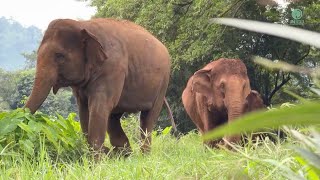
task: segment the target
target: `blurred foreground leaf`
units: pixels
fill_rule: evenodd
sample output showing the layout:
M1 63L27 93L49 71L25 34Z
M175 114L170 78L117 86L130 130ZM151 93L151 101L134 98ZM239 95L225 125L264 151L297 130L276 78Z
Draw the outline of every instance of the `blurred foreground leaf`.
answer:
M232 135L241 133L245 132L256 131L260 130L264 128L276 128L280 127L284 125L315 125L320 124L320 103L311 102L304 104L289 108L283 108L271 111L265 112L250 113L229 124L222 125L214 130L207 133L202 137L206 140L211 139L217 139L222 137L225 135Z
M289 26L272 23L269 23L249 20L230 18L214 18L209 20L211 21L209 22L226 25L243 29L251 31L263 33L280 37L288 39L307 44L320 48L320 34L315 32L310 31L297 28Z

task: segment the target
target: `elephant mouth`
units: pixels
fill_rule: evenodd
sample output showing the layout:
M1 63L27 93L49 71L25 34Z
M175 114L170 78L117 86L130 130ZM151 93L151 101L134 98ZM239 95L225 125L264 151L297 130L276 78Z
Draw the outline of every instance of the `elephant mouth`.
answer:
M57 80L56 84L53 85L52 89L54 94L56 94L61 87L67 87L71 85L72 84L71 81L68 80L64 78L59 77L58 82Z
M62 86L58 85L54 85L52 88L53 92L53 94L56 94L58 91Z
M73 86L84 86L85 83L86 85L86 81L84 80L80 80L76 81L67 79L63 77L59 77L59 78L56 84L54 85L53 85L52 89L54 94L56 94L60 88L64 87Z

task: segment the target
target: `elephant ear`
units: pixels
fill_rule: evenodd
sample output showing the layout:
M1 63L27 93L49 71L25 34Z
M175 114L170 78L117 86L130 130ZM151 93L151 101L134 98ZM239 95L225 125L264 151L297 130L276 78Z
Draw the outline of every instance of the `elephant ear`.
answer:
M194 91L204 95L204 96L208 97L212 96L211 78L211 73L210 75L211 68L204 68L194 73L192 81L192 91Z
M86 57L88 61L93 61L94 64L98 63L99 64L104 62L108 57L101 43L95 35L85 29L82 29L81 32L83 39L84 45L84 49Z

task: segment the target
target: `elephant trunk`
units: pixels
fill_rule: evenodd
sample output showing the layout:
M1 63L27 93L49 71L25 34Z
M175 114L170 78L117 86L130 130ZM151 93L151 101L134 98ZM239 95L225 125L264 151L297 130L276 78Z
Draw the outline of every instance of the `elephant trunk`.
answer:
M232 121L236 119L242 115L243 113L243 103L240 101L236 101L232 102L232 105L229 105L228 110L228 121Z
M42 104L44 102L50 91L53 86L55 77L52 77L55 73L52 72L52 69L48 71L48 70L43 68L39 68L37 64L37 67L35 79L32 91L30 96L25 105L25 108L29 108L31 112L31 113L35 113L37 110Z
M234 121L238 118L243 114L243 103L241 99L239 98L235 98L237 99L233 99L230 103L228 107L227 105L228 113L228 123L230 123ZM234 135L230 136L226 136L225 139L226 140L229 142L231 142L235 143L240 141L241 137L240 135Z
M245 103L245 99L243 96L243 92L242 92L237 89L231 89L228 94L226 102L227 102L226 106L228 110L228 122L230 122L236 119L242 115L243 113L243 108Z

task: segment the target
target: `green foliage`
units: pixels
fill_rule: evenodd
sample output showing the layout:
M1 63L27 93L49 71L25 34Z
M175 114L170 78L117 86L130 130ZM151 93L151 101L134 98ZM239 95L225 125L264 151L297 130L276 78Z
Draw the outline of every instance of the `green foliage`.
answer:
M22 109L18 109L13 111L5 112L0 113L0 156L4 156L10 152L25 154L29 157L35 156L41 151L41 147L44 145L51 155L60 155L63 153L71 153L77 150L81 150L83 141L79 123L75 121L75 113L71 114L65 119L59 115L53 117L40 113L33 115Z
M267 140L262 141L243 147L238 147L237 151L230 151L222 149L209 149L204 146L201 139L197 133L191 132L177 139L169 135L157 135L153 139L151 152L147 155L143 155L136 143L132 143L133 150L133 154L126 158L112 158L105 156L99 161L95 161L86 151L81 157L77 156L67 158L60 156L57 158L52 158L46 151L46 147L30 159L24 158L24 154L18 154L9 158L5 156L0 157L0 174L3 179L278 179L288 179L285 172L281 170L281 167L265 162L280 162L276 165L284 165L298 171L304 169L303 165L297 162L293 156L295 152L284 143L279 144L275 144Z
M163 42L169 50L171 56L172 66L171 78L167 94L167 98L172 109L180 131L187 132L195 128L184 111L181 101L181 95L188 79L194 72L213 60L221 57L232 58L239 58L243 60L247 67L252 89L258 90L262 95L266 105L276 104L280 104L284 102L293 102L296 100L282 92L283 87L287 88L296 93L304 97L309 97L313 94L307 89L312 85L308 76L283 72L280 70L271 71L263 68L253 63L250 58L251 55L258 55L262 57L268 57L274 60L280 59L293 64L305 64L308 66L318 66L319 62L319 54L310 46L269 35L256 33L212 24L209 23L209 19L216 17L237 17L281 24L288 24L291 17L291 8L303 8L305 21L303 27L315 31L320 29L319 23L315 23L318 16L317 11L319 7L315 0L309 0L291 4L286 8L280 8L276 6L264 6L258 5L256 0L209 1L197 0L186 1L184 0L165 0L145 1L137 0L133 1L123 0L112 0L108 1L100 0L92 0L91 5L97 8L96 17L111 17L131 20L141 25L151 32ZM169 125L163 123L163 126Z
M3 84L0 88L0 108L4 110L14 109L23 107L28 97L31 93L33 85L35 74L35 69L29 69L21 71L12 72L4 71L0 69L0 83ZM55 95L52 93L50 93L45 101L42 105L39 110L44 113L51 115L55 115L55 113L61 114L63 117L67 117L69 113L73 112L77 112L77 108L76 101L71 92L70 88L63 88Z
M31 69L36 67L37 53L38 52L34 50L30 53L22 53L22 54L25 59L25 69Z

